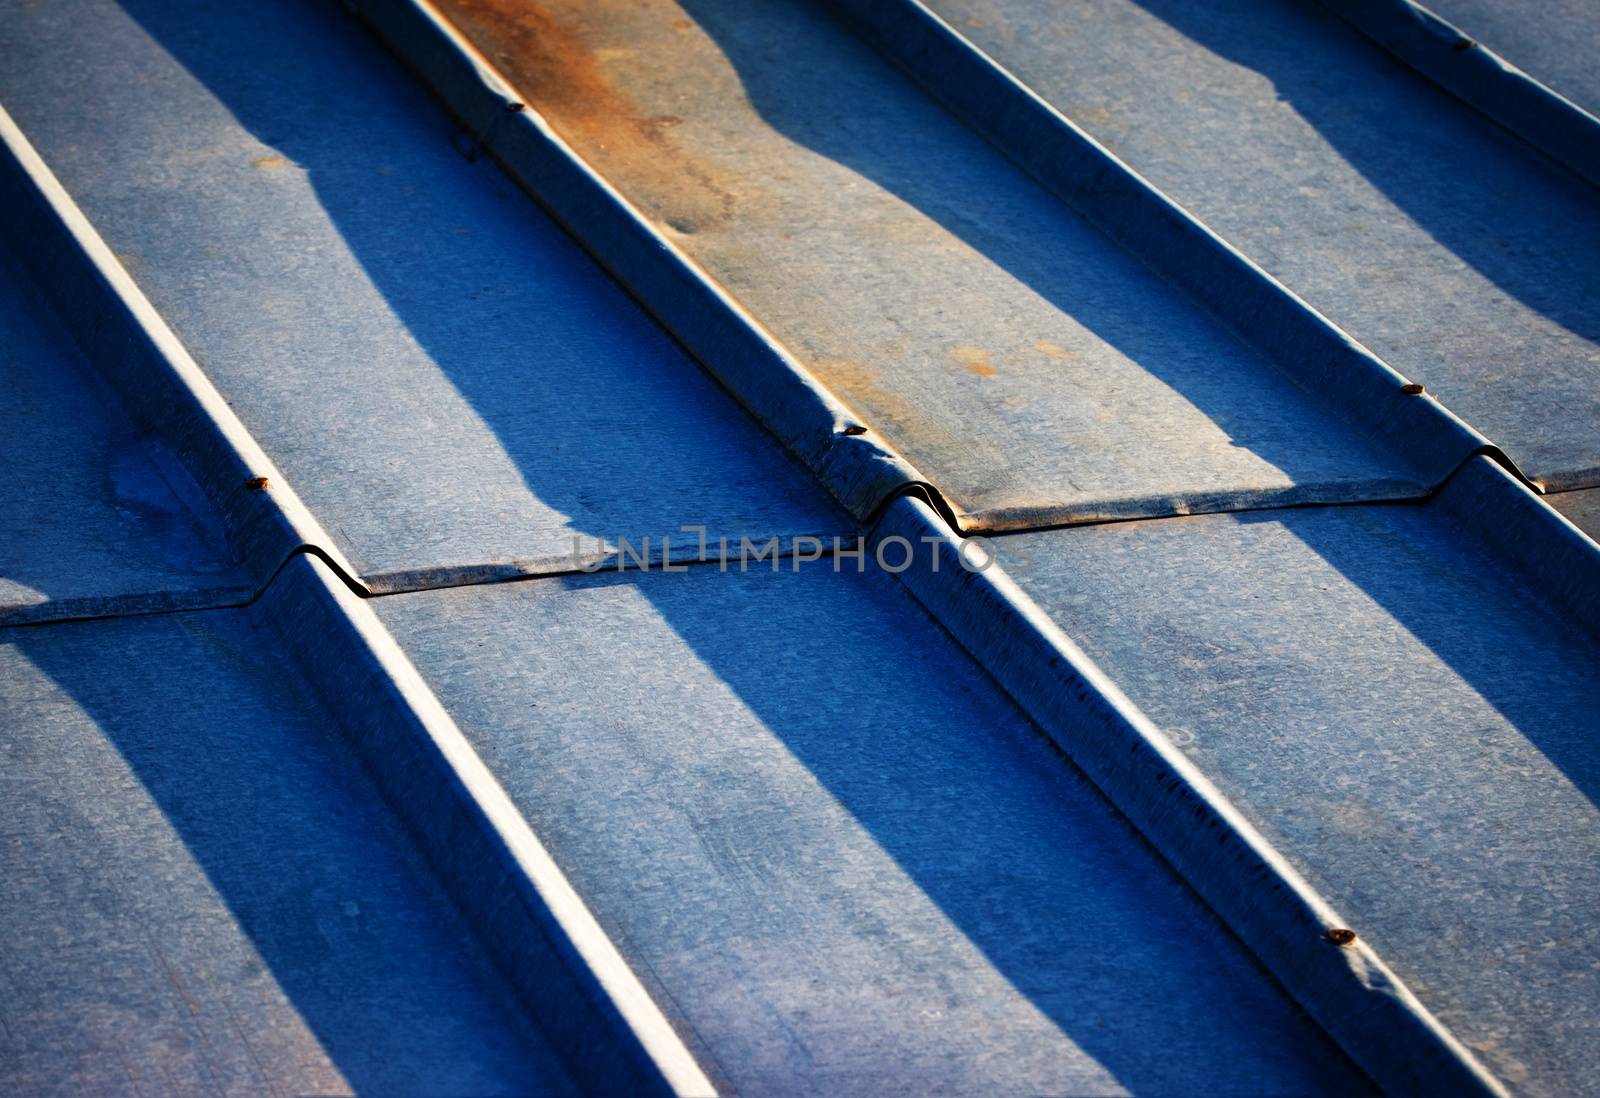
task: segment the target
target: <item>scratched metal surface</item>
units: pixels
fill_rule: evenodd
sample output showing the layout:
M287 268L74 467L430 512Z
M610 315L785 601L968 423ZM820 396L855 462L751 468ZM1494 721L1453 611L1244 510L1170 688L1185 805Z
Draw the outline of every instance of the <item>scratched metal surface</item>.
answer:
M440 7L572 146L938 488L973 527L1240 506L1263 501L1415 495L1418 476L1395 457L1385 457L1155 276L1138 265L813 6L796 2L509 3L451 0Z
M694 567L682 574L608 574L395 595L371 603L721 1087L744 1093L1342 1093L1364 1085L1122 820L887 575L813 564L797 573Z
M935 0L931 5L956 28L1161 189L1401 372L1426 384L1445 405L1506 450L1528 476L1555 489L1600 484L1600 300L1592 258L1600 244L1600 209L1592 189L1371 45L1333 15L1301 0L1190 3L1171 0L1099 0L1066 6L1041 0Z
M569 567L573 537L659 541L687 522L735 537L843 532L842 520L796 466L578 248L485 160L469 164L452 146L452 126L393 58L338 6L299 0L243 5L196 5L169 0L76 0L46 5L5 3L0 21L0 99L370 587L389 589ZM673 538L680 556L692 538Z
M288 667L244 611L225 610L0 629L0 808L0 989L0 1089L16 1094L555 1094L571 1091L556 1061L477 950L322 712L305 701Z
M1428 503L1259 512L1020 534L1002 539L1002 555L1020 586L1212 780L1384 957L1442 1021L1517 1093L1555 1095L1587 1091L1600 1064L1600 851L1600 742L1593 736L1600 713L1599 645L1591 611L1547 601L1555 579L1517 569L1485 547L1477 524L1513 521L1489 508L1476 514L1449 495Z
M188 482L176 460L139 439L107 386L91 369L4 249L0 249L0 399L5 409L0 448L0 622L244 601L254 593L247 579L232 567L226 544L201 491Z
M1427 0L1426 7L1590 113L1600 113L1600 21L1590 0L1453 0Z

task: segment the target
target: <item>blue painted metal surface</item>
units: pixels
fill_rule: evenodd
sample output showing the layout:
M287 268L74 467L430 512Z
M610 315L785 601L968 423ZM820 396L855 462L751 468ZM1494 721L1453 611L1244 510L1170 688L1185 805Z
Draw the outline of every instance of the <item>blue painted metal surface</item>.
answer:
M931 7L1134 169L1393 367L1426 386L1450 409L1504 450L1529 478L1554 490L1600 483L1600 369L1593 256L1600 245L1600 211L1592 189L1382 53L1327 13L1305 4L1264 0L1238 4L1169 3L1165 0L1099 0L1066 8L1037 0L938 0Z

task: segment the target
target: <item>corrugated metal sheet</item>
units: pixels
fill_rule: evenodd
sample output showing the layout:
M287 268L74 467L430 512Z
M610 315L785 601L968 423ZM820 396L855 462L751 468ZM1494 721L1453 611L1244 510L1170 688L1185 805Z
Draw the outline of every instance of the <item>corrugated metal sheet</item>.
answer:
M885 1093L1583 1093L1596 1078L1600 584L1594 299L1596 208L1580 43L1597 21L1576 7L1513 18L1446 2L1437 18L1400 0L1138 3L452 0L214 6L177 0L14 2L0 10L0 317L14 428L0 439L0 836L0 1081L21 1093Z

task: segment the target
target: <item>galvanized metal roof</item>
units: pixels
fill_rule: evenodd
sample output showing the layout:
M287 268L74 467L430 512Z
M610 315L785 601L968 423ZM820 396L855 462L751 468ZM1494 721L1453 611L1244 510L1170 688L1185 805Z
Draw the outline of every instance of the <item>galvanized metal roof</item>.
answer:
M1505 452L1529 478L1556 490L1600 483L1600 352L1593 255L1600 244L1600 212L1589 186L1365 41L1329 11L1271 0L1223 5L1114 0L1062 6L1029 0L936 0L932 7L1088 133L1394 368L1421 383Z
M1600 809L1597 804L1600 639L1568 612L1574 599L1550 604L1543 569L1469 533L1484 523L1523 526L1518 487L1481 457L1428 503L1257 512L1014 535L1003 540L1000 558L1025 555L1032 566L1011 569L1019 585L1361 932L1493 1071L1530 1092L1557 1094L1596 1072L1598 1019L1572 1005L1600 1002L1593 900L1600 891Z
M0 381L15 421L0 441L0 881L0 1081L17 1092L818 1093L1583 1093L1596 1077L1600 607L1600 356L1592 329L1600 158L1581 45L1597 21L1578 7L1526 13L1389 0L1038 3L1034 1L357 0L351 13L305 0L215 7L172 0L11 3L0 20Z
M1428 8L1460 29L1478 45L1490 49L1591 114L1600 107L1600 79L1592 60L1600 47L1600 28L1596 27L1592 11L1578 0L1558 0L1536 4L1523 2L1491 3L1480 0L1429 0Z
M566 1072L419 860L350 750L299 686L281 642L269 642L249 610L211 610L5 630L0 639L0 709L5 715L3 948L0 969L6 992L0 1070L11 1093L441 1093L560 1094L572 1091Z
M7 536L0 551L0 622L12 623L40 616L92 615L110 606L129 611L246 600L254 589L230 559L221 532L212 528L209 505L176 460L162 449L144 445L107 384L92 371L68 335L27 282L12 255L0 255L0 327L5 333L3 388L10 427L0 435L0 507L6 516Z
M704 524L709 536L843 534L847 525L806 480L577 247L486 162L469 163L450 145L450 123L396 64L345 24L309 31L270 8L242 4L194 11L181 4L106 4L22 8L6 21L8 63L0 96L29 139L290 484L368 590L391 590L570 568L577 536L588 559L598 539L678 536L680 524ZM674 538L680 555L695 556L692 535Z

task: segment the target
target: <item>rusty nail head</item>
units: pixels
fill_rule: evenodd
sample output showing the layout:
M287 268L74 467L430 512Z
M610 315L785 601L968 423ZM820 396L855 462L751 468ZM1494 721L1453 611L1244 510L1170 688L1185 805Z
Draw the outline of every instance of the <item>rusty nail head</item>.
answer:
M1324 940L1337 946L1345 946L1354 942L1357 937L1356 932L1347 928L1329 928L1323 935Z
M1419 383L1412 382L1402 385L1401 392L1410 395L1418 395L1425 392L1425 386Z
M258 491L263 491L267 490L269 483L268 478L264 476L257 476L249 478L246 482L246 487L251 490Z
M1460 51L1464 51L1473 48L1477 43L1470 37L1462 36L1457 38L1453 45L1455 50Z
M842 428L840 433L847 436L856 436L866 434L867 428L863 426L855 424L847 424Z
M521 112L525 110L525 104L515 101L510 101L505 104L505 109L510 112L515 113Z

